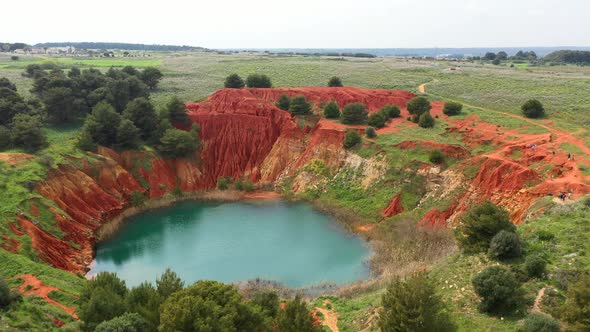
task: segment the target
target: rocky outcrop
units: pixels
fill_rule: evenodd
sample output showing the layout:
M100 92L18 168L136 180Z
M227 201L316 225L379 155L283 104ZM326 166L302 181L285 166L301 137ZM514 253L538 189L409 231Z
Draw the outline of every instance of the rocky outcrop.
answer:
M397 194L397 195L393 197L388 206L384 209L382 213L384 217L390 217L394 216L403 212L403 208L401 200L401 194Z

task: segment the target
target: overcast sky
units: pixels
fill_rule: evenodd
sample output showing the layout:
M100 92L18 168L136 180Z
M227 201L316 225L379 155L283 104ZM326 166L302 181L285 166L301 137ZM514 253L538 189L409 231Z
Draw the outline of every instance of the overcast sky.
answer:
M309 0L284 1L280 0L175 0L156 1L104 0L91 2L76 0L30 1L3 1L0 11L0 42L24 42L32 44L40 42L91 41L187 45L215 48L393 48L448 47L590 46L590 0Z

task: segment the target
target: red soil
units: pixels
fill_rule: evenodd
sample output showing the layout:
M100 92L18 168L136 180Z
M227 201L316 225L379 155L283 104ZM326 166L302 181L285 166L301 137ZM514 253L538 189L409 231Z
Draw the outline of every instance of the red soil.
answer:
M35 276L31 274L24 274L17 277L24 280L23 284L19 288L19 292L23 295L32 295L40 297L48 303L60 308L74 318L79 319L75 312L75 308L66 306L65 305L50 298L49 298L48 294L53 291L60 291L58 288L45 285ZM58 326L62 326L63 322L59 325L60 320L54 320ZM27 291L27 287L29 288Z
M393 197L393 198L387 207L382 212L384 217L390 217L394 216L403 212L403 207L401 203L401 194L397 194L397 195Z
M26 154L20 153L0 153L0 162L4 162L8 164L9 165L13 166L21 164L35 158L33 155Z

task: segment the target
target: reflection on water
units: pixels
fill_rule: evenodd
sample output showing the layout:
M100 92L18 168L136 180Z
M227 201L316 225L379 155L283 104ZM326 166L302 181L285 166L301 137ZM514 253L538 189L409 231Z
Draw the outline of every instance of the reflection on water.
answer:
M129 285L136 285L144 281L153 281L169 266L189 283L202 279L211 279L226 282L245 280L259 277L280 282L291 287L302 287L326 281L343 283L366 278L368 274L364 261L369 255L369 251L360 239L347 233L327 216L314 210L306 203L288 203L282 201L260 202L215 203L207 202L181 202L171 207L147 212L130 219L114 238L98 245L96 260L90 274L105 271L117 272Z

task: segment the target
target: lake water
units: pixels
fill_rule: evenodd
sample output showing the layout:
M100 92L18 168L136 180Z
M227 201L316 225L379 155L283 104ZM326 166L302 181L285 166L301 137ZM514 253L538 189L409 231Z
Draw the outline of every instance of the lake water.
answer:
M362 239L348 233L330 217L315 210L307 203L290 203L279 200L220 203L189 201L181 202L169 207L150 211L130 218L115 236L97 246L96 259L89 274L105 271L116 272L130 287L145 281L153 282L168 266L189 284L202 279L232 282L257 278L276 281L290 287L303 287L325 282L334 282L341 284L366 278L370 275L365 263L371 252Z

